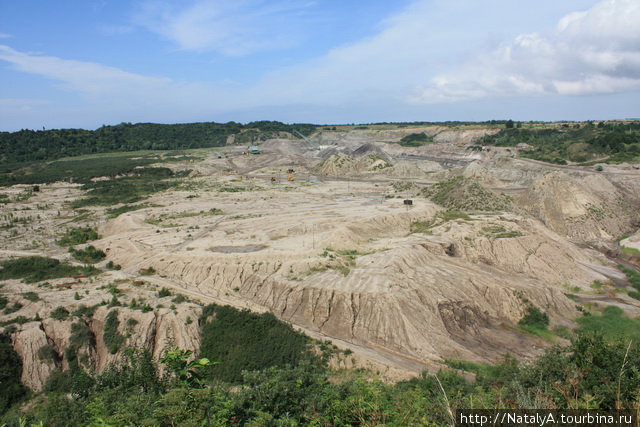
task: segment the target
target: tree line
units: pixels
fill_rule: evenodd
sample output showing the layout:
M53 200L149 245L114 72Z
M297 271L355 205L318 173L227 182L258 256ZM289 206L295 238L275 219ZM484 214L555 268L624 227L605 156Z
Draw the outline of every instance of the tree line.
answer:
M0 132L0 158L3 163L16 163L49 160L65 157L96 153L136 151L141 150L171 150L225 146L228 136L241 134L248 131L253 131L254 139L266 139L280 132L298 132L306 136L314 132L317 126L308 124L286 124L275 121L258 121L244 124L234 122L222 123L208 122L184 124L124 123L112 126L103 126L94 131L81 129L25 130L14 132Z

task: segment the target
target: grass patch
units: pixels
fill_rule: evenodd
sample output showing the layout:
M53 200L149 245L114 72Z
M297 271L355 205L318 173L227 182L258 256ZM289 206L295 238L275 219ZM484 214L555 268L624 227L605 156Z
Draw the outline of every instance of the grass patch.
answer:
M40 298L38 294L34 292L30 291L32 292L27 292L22 294L22 297L27 300L32 302L36 302L40 300Z
M626 340L631 339L637 342L640 338L640 320L636 319L628 318L620 308L615 306L607 306L601 315L595 314L578 318L577 321L580 325L577 331L582 333L593 332L598 332L603 334L608 340L613 341L617 339L622 339Z
M410 232L411 234L416 233L431 234L431 228L432 228L436 225L436 221L415 221L410 224Z
M224 186L219 188L218 191L221 192L233 192L231 193L240 192L260 191L265 190L261 187L248 185L250 186Z
M155 193L167 190L180 184L178 180L170 180L167 178L177 178L186 176L189 171L183 171L176 173L167 168L144 168L142 169L136 169L136 175L89 183L83 186L83 190L87 191L85 198L73 202L71 206L75 208L87 206L109 206L119 204L132 204L143 200Z
M516 231L507 231L505 227L501 225L489 225L482 228L482 230L480 234L486 237L497 239L504 238L510 238L523 236L523 233Z
M355 250L334 250L330 248L326 248L321 256L329 259L325 265L311 267L308 272L308 274L316 272L326 271L328 269L332 269L341 272L346 277L350 272L351 268L356 265L356 257L370 254L373 252L362 252Z
M630 247L622 247L621 250L622 253L636 257L640 257L640 250Z
M449 221L458 220L470 221L473 219L463 212L449 210L445 210L437 213L434 219L426 221L415 221L410 224L410 234L417 233L432 234L431 228L432 229Z
M158 226L167 227L176 227L180 224L171 223L167 224L164 222L177 219L196 217L205 216L210 216L223 215L224 213L221 209L217 208L212 208L207 211L202 210L198 212L183 212L175 214L170 215L166 214L162 214L156 217L152 217L145 219L146 223Z
M114 218L124 213L138 210L154 206L150 204L146 203L135 205L124 205L117 208L111 208L106 211L108 218Z
M11 314L20 310L23 306L22 304L18 302L13 302L15 303L9 306L8 304L5 308L4 307L3 314L6 315Z
M618 264L618 268L623 272L624 272L628 279L631 285L632 286L638 291L640 291L640 272L623 266Z
M633 298L637 300L640 300L640 292L634 291L628 291L628 295Z
M22 279L27 283L37 282L48 279L73 276L76 275L94 275L99 273L99 270L89 266L80 267L71 265L67 263L63 263L56 259L33 256L14 259L0 262L2 269L0 272L0 280L13 279Z

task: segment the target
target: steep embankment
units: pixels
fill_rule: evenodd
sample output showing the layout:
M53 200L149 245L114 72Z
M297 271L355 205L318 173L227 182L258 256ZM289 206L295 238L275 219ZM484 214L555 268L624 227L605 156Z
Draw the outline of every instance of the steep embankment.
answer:
M638 219L638 214L633 205L635 201L629 199L613 184L602 175L590 175L579 178L575 178L565 173L557 171L549 173L536 181L516 199L516 204L533 216L539 219L549 228L577 242L585 242L601 240L612 240L633 230L632 223Z

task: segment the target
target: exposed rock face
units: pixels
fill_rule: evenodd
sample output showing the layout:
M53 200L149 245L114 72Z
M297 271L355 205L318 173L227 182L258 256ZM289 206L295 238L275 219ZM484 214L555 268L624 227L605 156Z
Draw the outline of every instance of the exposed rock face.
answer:
M637 214L627 199L620 193L616 187L603 176L591 175L578 179L561 172L551 172L535 182L515 201L519 206L532 215L540 219L546 226L560 234L578 242L586 242L600 239L611 240L633 230L632 225L633 221L637 219Z
M13 336L13 347L21 358L23 364L23 368L21 382L34 391L42 390L46 380L56 368L55 359L42 359L40 349L50 345L48 337L42 329L40 322L31 322L23 325L20 331L16 332Z
M640 251L640 231L637 231L636 233L632 235L627 238L620 241L620 245L623 247L634 249Z
M63 321L48 319L41 322L29 322L22 325L12 336L13 345L23 362L22 382L34 391L41 391L52 372L58 369L67 370L68 362L65 352L69 346L73 322L83 322L87 325L90 337L89 342L84 342L78 350L79 362L98 373L102 372L110 363L117 361L120 357L120 353L112 354L104 343L104 321L111 310L117 310L119 319L118 333L127 338L121 348L129 346L150 348L154 358L159 358L168 345L175 345L181 348L196 351L200 348L200 334L197 320L201 311L198 307L192 304L186 306L182 304L176 312L167 308L153 310L147 313L125 307L109 308L105 306L98 308L90 320L77 318ZM190 323L186 321L188 316L195 321Z

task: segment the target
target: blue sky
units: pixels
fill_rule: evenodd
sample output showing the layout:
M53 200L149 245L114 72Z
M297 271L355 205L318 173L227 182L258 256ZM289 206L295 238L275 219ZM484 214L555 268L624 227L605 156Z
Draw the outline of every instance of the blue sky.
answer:
M80 127L89 129L122 122L175 122L279 120L284 122L351 123L394 121L484 120L506 118L521 120L580 120L640 117L640 0L401 0L397 1L279 0L0 0L0 130Z

